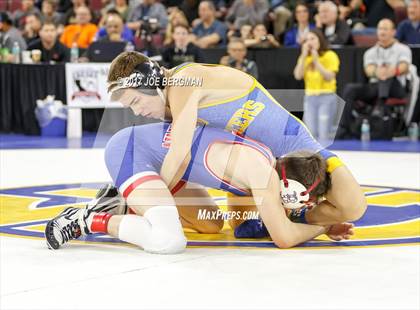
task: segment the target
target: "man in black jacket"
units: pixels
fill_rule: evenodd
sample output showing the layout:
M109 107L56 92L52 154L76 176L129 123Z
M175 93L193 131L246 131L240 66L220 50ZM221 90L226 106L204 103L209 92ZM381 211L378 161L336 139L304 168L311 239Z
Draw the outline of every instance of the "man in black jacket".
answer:
M188 41L189 30L187 26L182 24L174 26L173 38L174 44L165 49L162 54L163 61L167 67L171 68L176 66L185 62L205 62L202 53L201 49L192 43Z

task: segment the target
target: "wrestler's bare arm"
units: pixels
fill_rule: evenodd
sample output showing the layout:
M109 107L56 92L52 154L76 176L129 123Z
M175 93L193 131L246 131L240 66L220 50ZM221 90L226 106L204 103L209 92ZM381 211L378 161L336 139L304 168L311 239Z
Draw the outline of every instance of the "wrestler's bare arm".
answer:
M235 171L232 176L236 182L243 184L250 190L262 219L268 230L272 239L277 246L281 248L288 248L311 239L326 232L327 228L322 226L292 223L287 217L285 210L282 205L280 199L280 181L277 173L264 156L258 153L254 150L247 149L241 151L241 156L239 156L235 163ZM250 161L254 164L249 165Z
M186 168L185 163L189 162L190 158L190 152L194 131L197 121L197 106L201 96L200 91L192 87L178 87L168 91L168 98L172 115L171 145L162 165L160 173L161 177L171 190L176 185L184 173Z
M367 206L366 198L359 184L346 166L340 166L331 173L331 177L332 187L327 193L325 201L306 213L306 219L308 223L322 225L329 225L349 221L354 221L360 218L365 213Z
M254 171L251 171L248 180L254 199L258 201L257 206L261 217L269 232L272 239L277 246L281 248L288 248L309 240L322 234L327 232L327 228L322 226L301 224L293 223L287 218L286 213L281 203L279 194L280 190L280 181L277 173L270 165L265 165ZM258 175L258 171L266 171ZM254 170L255 168L250 169Z

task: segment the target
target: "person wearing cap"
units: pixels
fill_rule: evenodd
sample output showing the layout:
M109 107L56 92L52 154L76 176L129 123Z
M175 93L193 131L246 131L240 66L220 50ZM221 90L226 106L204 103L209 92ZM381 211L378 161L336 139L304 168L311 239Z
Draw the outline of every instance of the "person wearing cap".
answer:
M208 126L198 126L194 132L193 158L184 164L189 167L180 184L170 192L158 173L171 142L171 132L172 128L170 123L155 123L146 125L126 128L118 132L108 141L105 151L105 161L109 172L118 190L107 187L100 191L97 197L84 208L68 208L46 225L46 233L47 245L56 250L69 240L93 233L105 233L124 241L138 246L151 253L166 254L175 254L185 250L186 240L181 227L189 228L204 233L218 233L223 226L223 218L217 206L200 185L224 190L240 198L227 214L236 237L270 237L279 248L289 248L324 233L334 240L349 239L353 233L353 225L348 223L339 223L331 225L315 225L295 223L288 218L285 211L297 209L321 199L330 186L325 160L320 155L309 152L294 152L276 160L270 150L262 144L246 137ZM262 219L251 222L244 222L251 209ZM255 206L242 209L237 207L238 203L243 206L245 201L249 204L254 199ZM254 223L264 227L261 231L255 231ZM131 83L136 80L134 76L122 83ZM179 202L187 197L189 204ZM220 214L213 219L209 214ZM135 214L127 214L127 209L131 210Z
M26 50L27 45L23 37L18 29L13 26L12 21L10 17L7 12L0 12L0 46L3 48L7 48L10 54L8 56L7 62L13 62L14 58L11 53L14 46L16 41L19 46L21 51Z

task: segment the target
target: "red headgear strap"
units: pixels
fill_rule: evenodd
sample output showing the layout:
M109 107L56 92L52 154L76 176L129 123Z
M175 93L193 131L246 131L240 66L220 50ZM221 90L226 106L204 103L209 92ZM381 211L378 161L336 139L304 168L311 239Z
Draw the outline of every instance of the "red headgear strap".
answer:
M313 184L305 191L300 193L301 196L304 196L308 194L316 188L320 182L321 181L320 178L317 178ZM281 166L281 174L282 180L286 188L288 187L288 183L286 175L286 169L285 164L282 163Z

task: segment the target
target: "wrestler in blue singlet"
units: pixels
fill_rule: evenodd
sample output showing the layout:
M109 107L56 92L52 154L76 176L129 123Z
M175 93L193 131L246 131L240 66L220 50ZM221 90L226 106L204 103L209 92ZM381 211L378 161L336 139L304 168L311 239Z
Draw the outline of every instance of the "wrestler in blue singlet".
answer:
M280 157L285 154L300 150L304 150L318 152L327 160L328 170L330 173L337 167L342 165L341 161L332 153L321 146L312 136L304 124L280 105L258 81L253 77L253 84L250 89L246 90L243 95L220 101L201 104L198 110L198 121L210 126L220 128L224 128L229 131L235 131L240 134L245 135L262 143L269 147L273 153L275 157ZM176 67L175 72L179 72L185 68L198 64L186 63ZM214 65L201 64L199 65L214 66Z
M109 172L115 184L124 196L128 196L126 189L132 187L138 186L141 179L146 180L152 176L159 174L161 166L170 146L171 132L171 127L170 123L155 123L139 126L126 128L116 133L109 141L105 150L105 161ZM238 188L213 174L211 170L206 163L206 153L213 142L219 142L240 144L250 147L259 151L271 162L275 160L268 148L259 143L223 130L206 126L197 126L194 133L193 142L191 149L191 160L182 179L183 181L197 183L208 187L225 190L236 195L249 195L247 189Z

